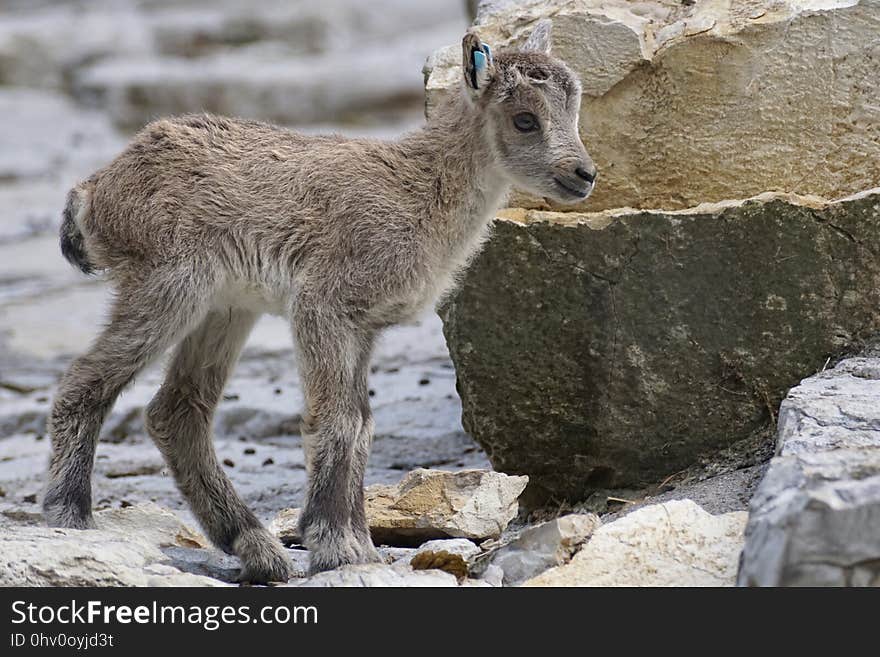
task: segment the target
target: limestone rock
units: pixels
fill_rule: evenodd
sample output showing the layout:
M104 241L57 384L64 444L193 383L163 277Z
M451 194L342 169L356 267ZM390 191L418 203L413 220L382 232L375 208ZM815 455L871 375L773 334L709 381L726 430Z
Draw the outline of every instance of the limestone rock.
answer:
M461 556L466 561L471 559L480 553L481 549L475 543L468 539L460 538L455 539L440 539L428 541L419 546L415 554L426 551L440 552L443 551Z
M598 528L584 547L565 565L553 568L525 582L524 586L728 586L734 583L747 513L735 512L713 517L689 499L641 508L615 521Z
M756 586L880 586L880 462L880 358L855 358L843 361L834 368L810 377L792 390L780 407L777 453L752 500L738 584Z
M97 514L96 521L99 529L120 532L137 542L154 545L160 548L174 546L193 548L210 548L210 543L203 535L184 524L174 513L150 501L124 508L103 510Z
M506 475L500 472L469 470L454 472L420 469L411 472L396 486L371 486L366 491L367 516L374 539L377 543L400 544L418 544L434 538L460 537L479 540L498 537L517 513L518 507L517 500L528 482L528 477Z
M170 512L152 504L96 513L96 521L100 529L87 531L49 528L43 526L12 524L5 520L0 535L0 586L220 586L224 583L214 578L184 572L172 564L173 559L164 552L162 548L175 549L205 546L205 539L182 523Z
M503 570L503 585L508 586L517 586L552 567L563 565L569 561L572 555L602 523L595 514L570 514L523 530L518 537L498 550L492 558L491 564Z
M280 511L269 523L267 529L281 540L285 545L300 544L302 539L299 530L298 524L301 513L301 509L297 508L287 508Z
M343 567L315 575L302 580L293 580L290 585L305 587L453 587L459 585L454 575L437 570L413 570L406 566L392 566L377 564L363 564Z
M746 201L704 205L685 211L566 213L508 210L496 221L494 235L440 311L458 380L465 428L483 447L497 470L531 477L525 503L544 502L551 498L580 500L592 490L654 483L724 448L748 466L766 440L775 410L788 389L823 365L828 358L880 330L880 188L835 202L770 193Z
M479 578L479 580L484 582L493 587L503 587L504 571L499 567L493 564L489 564Z
M467 578L472 560L481 553L481 548L468 539L460 538L456 539L439 539L426 542L413 551L413 555L406 560L413 569L438 569L455 575L460 582Z
M365 494L367 518L375 544L417 546L432 539L457 537L478 540L498 537L517 513L518 507L517 499L527 485L528 477L506 475L502 473L482 470L447 471L419 469L410 472L398 485L376 485L367 487ZM297 526L300 509L287 509L280 512L268 526L286 544L299 542L300 538Z
M801 0L755 0L748 2L691 2L607 0L527 0L523 2L482 2L476 23L483 39L497 50L522 43L540 18L552 20L552 52L579 73L583 86L580 126L583 138L600 171L598 184L586 207L593 210L621 207L682 209L704 202L749 197L773 189L834 199L880 185L880 107L876 102L876 62L880 52L880 4L874 1ZM460 83L460 51L454 45L439 51L428 61L426 86L429 112ZM541 200L516 198L513 206L546 207Z

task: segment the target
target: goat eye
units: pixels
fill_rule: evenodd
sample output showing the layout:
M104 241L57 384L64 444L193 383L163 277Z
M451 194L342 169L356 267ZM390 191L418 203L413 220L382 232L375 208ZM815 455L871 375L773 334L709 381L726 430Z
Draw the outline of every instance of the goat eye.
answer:
M539 127L539 123L537 118L534 114L527 112L517 113L513 118L514 127L521 132L529 132L537 130Z

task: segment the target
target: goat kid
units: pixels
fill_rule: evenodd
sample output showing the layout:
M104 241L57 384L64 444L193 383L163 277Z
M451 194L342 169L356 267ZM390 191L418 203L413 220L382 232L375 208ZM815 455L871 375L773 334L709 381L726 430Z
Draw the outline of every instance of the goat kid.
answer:
M590 195L597 172L578 135L581 85L566 65L549 55L549 22L535 28L523 49L494 56L473 30L464 36L462 93L448 100L424 128L393 142L303 135L262 123L203 115L160 120L145 127L122 154L70 191L61 229L61 250L67 259L87 273L104 271L117 292L109 322L86 353L75 360L60 382L48 424L53 446L43 512L51 526L92 528L91 477L99 430L119 393L144 368L175 346L164 382L146 410L146 426L208 537L220 548L241 557L243 582L287 581L290 571L285 551L238 496L217 460L212 443L212 418L227 378L256 319L266 311L289 317L306 405L302 427L309 482L300 526L313 572L377 560L364 513L363 479L374 430L366 383L371 349L380 329L412 318L447 291L486 237L489 225L512 184L558 202L578 202Z

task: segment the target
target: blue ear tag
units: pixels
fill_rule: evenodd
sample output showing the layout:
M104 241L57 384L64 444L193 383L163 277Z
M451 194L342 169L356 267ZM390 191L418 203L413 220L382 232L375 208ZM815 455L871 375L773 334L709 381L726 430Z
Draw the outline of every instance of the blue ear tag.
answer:
M473 54L474 66L477 71L481 71L487 67L487 59L486 55L482 52L478 51L474 51Z
M485 44L482 44L482 46L483 50L488 58L489 65L490 64L492 64L493 60L491 50L489 46Z

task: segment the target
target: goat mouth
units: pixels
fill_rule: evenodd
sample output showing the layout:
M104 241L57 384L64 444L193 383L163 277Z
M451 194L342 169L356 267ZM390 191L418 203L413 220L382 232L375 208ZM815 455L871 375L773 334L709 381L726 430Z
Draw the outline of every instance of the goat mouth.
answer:
M558 177L553 177L555 184L569 194L581 199L585 198L589 195L590 189L590 185L585 189L580 189L571 185Z

